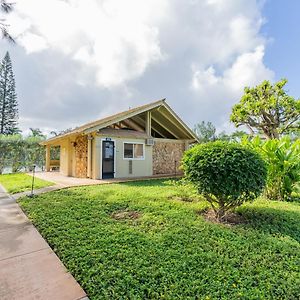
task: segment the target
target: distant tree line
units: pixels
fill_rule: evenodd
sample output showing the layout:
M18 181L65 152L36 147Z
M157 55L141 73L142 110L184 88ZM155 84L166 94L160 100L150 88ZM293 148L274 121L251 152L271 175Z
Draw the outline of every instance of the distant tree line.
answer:
M224 131L218 134L215 126L212 122L208 121L209 122L202 121L194 126L194 131L199 140L200 143L205 143L207 142L220 140L223 141L233 141L237 142L241 141L242 137L249 135L244 131L242 131L238 130L231 133L227 133Z

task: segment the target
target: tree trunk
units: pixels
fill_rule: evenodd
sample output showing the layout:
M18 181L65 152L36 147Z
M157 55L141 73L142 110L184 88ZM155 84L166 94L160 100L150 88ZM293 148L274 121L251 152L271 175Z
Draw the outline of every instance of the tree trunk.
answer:
M221 200L219 203L219 209L218 207L216 214L216 218L219 220L217 221L222 221L222 220L224 217L226 212L224 204Z

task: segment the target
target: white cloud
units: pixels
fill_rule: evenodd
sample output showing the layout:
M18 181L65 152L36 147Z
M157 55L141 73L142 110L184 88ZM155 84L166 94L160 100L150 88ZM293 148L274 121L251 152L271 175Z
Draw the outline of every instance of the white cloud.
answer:
M32 33L28 32L27 34L20 36L19 40L18 40L21 44L26 45L26 49L27 53L32 53L44 50L48 48L47 42L46 41L42 36Z
M264 79L273 79L275 74L263 63L267 42L260 32L265 20L261 13L261 0L125 0L23 0L17 2L14 13L10 14L8 21L13 35L18 36L18 44L24 48L17 47L20 67L16 74L19 99L21 100L20 113L24 127L67 128L95 118L153 100L166 97L170 104L191 126L203 120L212 121L221 129L227 128L231 106L238 101L243 91L244 86L256 84ZM30 80L34 81L34 90L30 84Z
M266 79L274 79L274 73L264 65L263 59L265 50L262 45L255 48L253 52L244 53L238 56L232 67L224 72L224 84L228 86L233 91L239 95L245 86L252 86L257 84Z
M201 71L196 69L197 70L194 70L192 82L192 88L197 91L202 90L202 92L203 92L213 86L215 87L219 82L221 78L217 77L215 73L215 69L211 66L205 70Z
M163 56L159 43L157 22L163 17L167 2L163 0L151 0L146 2L135 0L120 1L114 0L107 1L87 0L83 1L75 0L64 1L58 0L45 1L35 0L23 0L16 6L16 10L12 20L15 25L27 21L26 27L16 26L14 34L19 36L18 42L25 48L28 53L37 52L50 48L55 49L94 69L96 81L100 86L109 87L122 84L141 75L151 63L162 60Z
M230 129L229 116L231 107L238 101L242 94L245 86L253 86L266 79L272 80L274 77L274 73L264 65L263 61L264 53L264 46L258 46L251 52L244 53L238 56L231 66L224 70L222 74L216 75L215 69L211 66L204 70L193 70L193 75L191 85L191 87L201 100L200 101L206 101L210 98L210 104L208 109L212 112L207 115L212 117L215 112L219 116L219 130Z
M233 94L237 95L241 94L245 86L251 86L257 84L265 79L271 79L274 77L274 73L264 65L263 61L264 53L264 46L261 45L255 48L253 52L244 53L238 56L234 62L229 68L224 70L222 74L218 76L213 66L209 66L206 70L193 70L192 87L195 91L200 91L203 93L208 93L211 89L215 89L219 86L227 90Z

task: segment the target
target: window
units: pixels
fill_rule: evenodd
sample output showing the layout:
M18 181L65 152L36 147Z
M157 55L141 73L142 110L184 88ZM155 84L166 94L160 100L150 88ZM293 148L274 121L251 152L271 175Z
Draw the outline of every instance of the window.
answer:
M133 148L134 144L124 143L124 158L133 158Z
M124 143L124 150L123 155L124 159L144 159L144 145L142 144L128 143Z

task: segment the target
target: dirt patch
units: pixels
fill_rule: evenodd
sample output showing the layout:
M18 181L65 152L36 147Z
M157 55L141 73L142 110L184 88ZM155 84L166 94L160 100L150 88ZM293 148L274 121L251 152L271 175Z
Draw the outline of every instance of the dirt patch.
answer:
M215 215L214 211L211 209L209 209L205 211L198 212L198 214L201 214L205 219L206 220L210 222L232 226L236 225L243 224L247 223L246 219L243 216L238 213L232 212L227 213L226 215L221 221L216 218Z
M123 220L130 219L134 220L140 218L142 214L136 211L121 210L119 211L113 212L111 215L112 218L116 220Z

